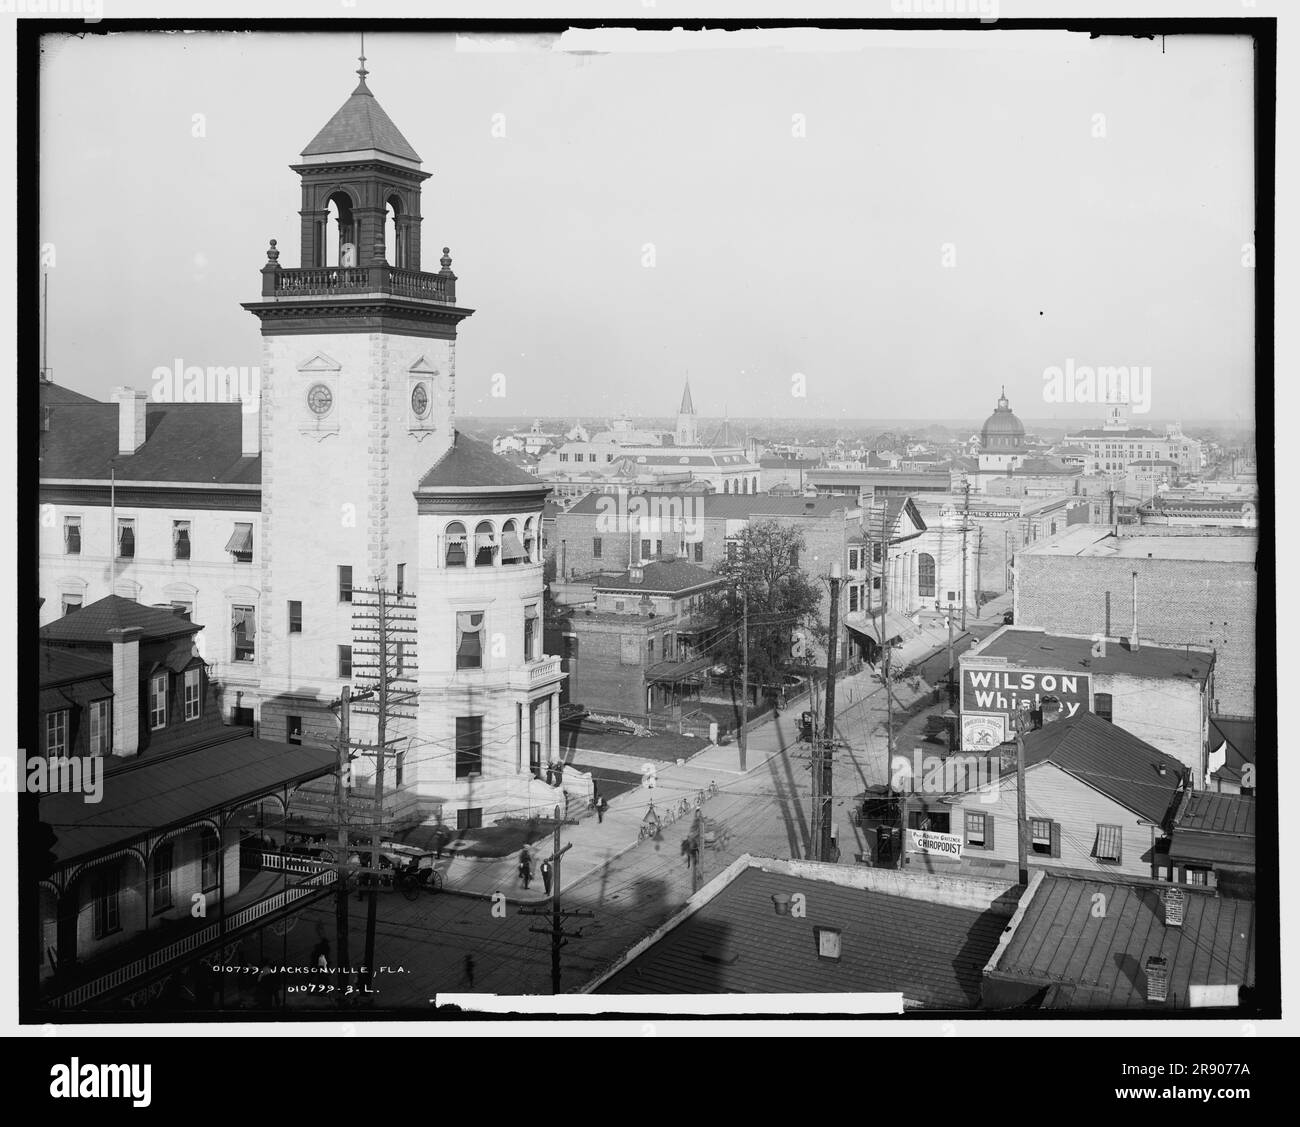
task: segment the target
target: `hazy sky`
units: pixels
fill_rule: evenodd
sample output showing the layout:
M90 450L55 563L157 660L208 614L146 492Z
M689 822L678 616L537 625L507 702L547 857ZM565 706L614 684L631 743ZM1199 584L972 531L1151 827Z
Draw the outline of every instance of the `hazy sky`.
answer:
M450 244L461 303L477 310L460 328L457 409L468 415L671 414L689 372L697 410L709 416L977 418L990 412L1001 385L1024 418L1095 418L1105 409L1044 402L1044 369L1065 364L1150 366L1152 418L1253 419L1253 284L1241 250L1253 237L1252 53L1248 38L1180 37L1149 41L1003 29L976 33L804 33L765 47L743 33L696 36L627 31L572 51L541 37L458 45L450 35L367 35L369 87L433 174L423 191L424 269ZM356 86L356 34L139 34L47 39L42 80L42 240L52 245L49 361L60 383L105 399L118 384L146 388L157 365L256 365L259 322L238 305L257 298L268 239L278 238L284 265L298 266L299 182L288 166ZM493 373L506 375L504 399L489 395Z

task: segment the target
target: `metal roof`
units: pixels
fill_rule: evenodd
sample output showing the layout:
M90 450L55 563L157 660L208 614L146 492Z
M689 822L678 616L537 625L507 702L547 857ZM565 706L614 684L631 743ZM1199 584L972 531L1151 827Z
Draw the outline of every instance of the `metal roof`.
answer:
M82 651L64 649L56 646L41 645L38 650L39 688L44 689L104 677L112 677L112 662L106 657Z
M1006 921L992 912L959 908L750 867L595 989L600 994L845 993L901 992L905 998L931 1008L972 1008L979 1004L982 966L990 959ZM809 908L806 919L775 913L772 898L775 893L804 893ZM820 959L814 927L841 928L841 959Z
M1255 837L1255 798L1251 796L1204 791L1189 791L1185 796L1175 819L1175 828L1229 835Z
M57 837L54 853L60 863L91 856L220 809L236 806L273 791L334 772L338 763L335 749L272 742L245 735L242 729L230 729L235 738L154 759L147 757L107 761L101 802L89 805L80 793L44 794L40 800L40 820L52 826Z
M1026 768L1049 762L1148 821L1161 825L1169 814L1184 774L1184 764L1123 729L1088 712L1080 712L1073 717L1048 723L1041 729L1027 733L1023 739Z
M1165 926L1162 896L1169 885L1125 883L1060 876L1043 871L1041 880L1021 902L1021 916L989 976L1005 980L1076 987L1076 1002L1092 1008L1148 1007L1143 976L1147 957L1157 955L1168 959L1168 987L1171 998L1185 1006L1189 986L1253 985L1255 977L1253 901L1226 898L1185 887L1184 921L1182 927ZM1101 915L1091 910L1100 896L1107 908Z

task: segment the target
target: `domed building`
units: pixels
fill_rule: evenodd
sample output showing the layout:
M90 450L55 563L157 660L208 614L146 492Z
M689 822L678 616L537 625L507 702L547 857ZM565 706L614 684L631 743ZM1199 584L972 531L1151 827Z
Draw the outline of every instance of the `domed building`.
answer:
M1008 404L1004 386L994 411L985 421L981 430L978 458L980 480L986 480L990 476L999 476L1019 468L1029 452L1025 444L1025 428Z

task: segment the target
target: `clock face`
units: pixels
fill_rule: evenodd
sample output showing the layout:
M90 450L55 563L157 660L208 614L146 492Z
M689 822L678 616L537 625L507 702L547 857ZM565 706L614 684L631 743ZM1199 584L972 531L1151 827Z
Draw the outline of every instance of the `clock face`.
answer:
M317 383L310 388L307 393L307 403L311 411L318 416L323 416L329 412L332 406L333 394L325 384Z
M429 407L428 391L423 383L414 385L411 395L411 404L412 410L416 417L422 419L427 415Z

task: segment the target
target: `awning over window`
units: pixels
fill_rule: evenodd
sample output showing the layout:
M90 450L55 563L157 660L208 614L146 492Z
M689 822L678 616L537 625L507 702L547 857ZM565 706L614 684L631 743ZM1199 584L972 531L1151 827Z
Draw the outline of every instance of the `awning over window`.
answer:
M513 531L508 531L503 534L503 561L509 561L526 559L526 554L518 535Z
M539 616L538 608L536 604L532 604L525 607L525 615L526 619L537 619Z
M225 546L225 551L235 553L252 553L252 523L236 523L234 532Z

